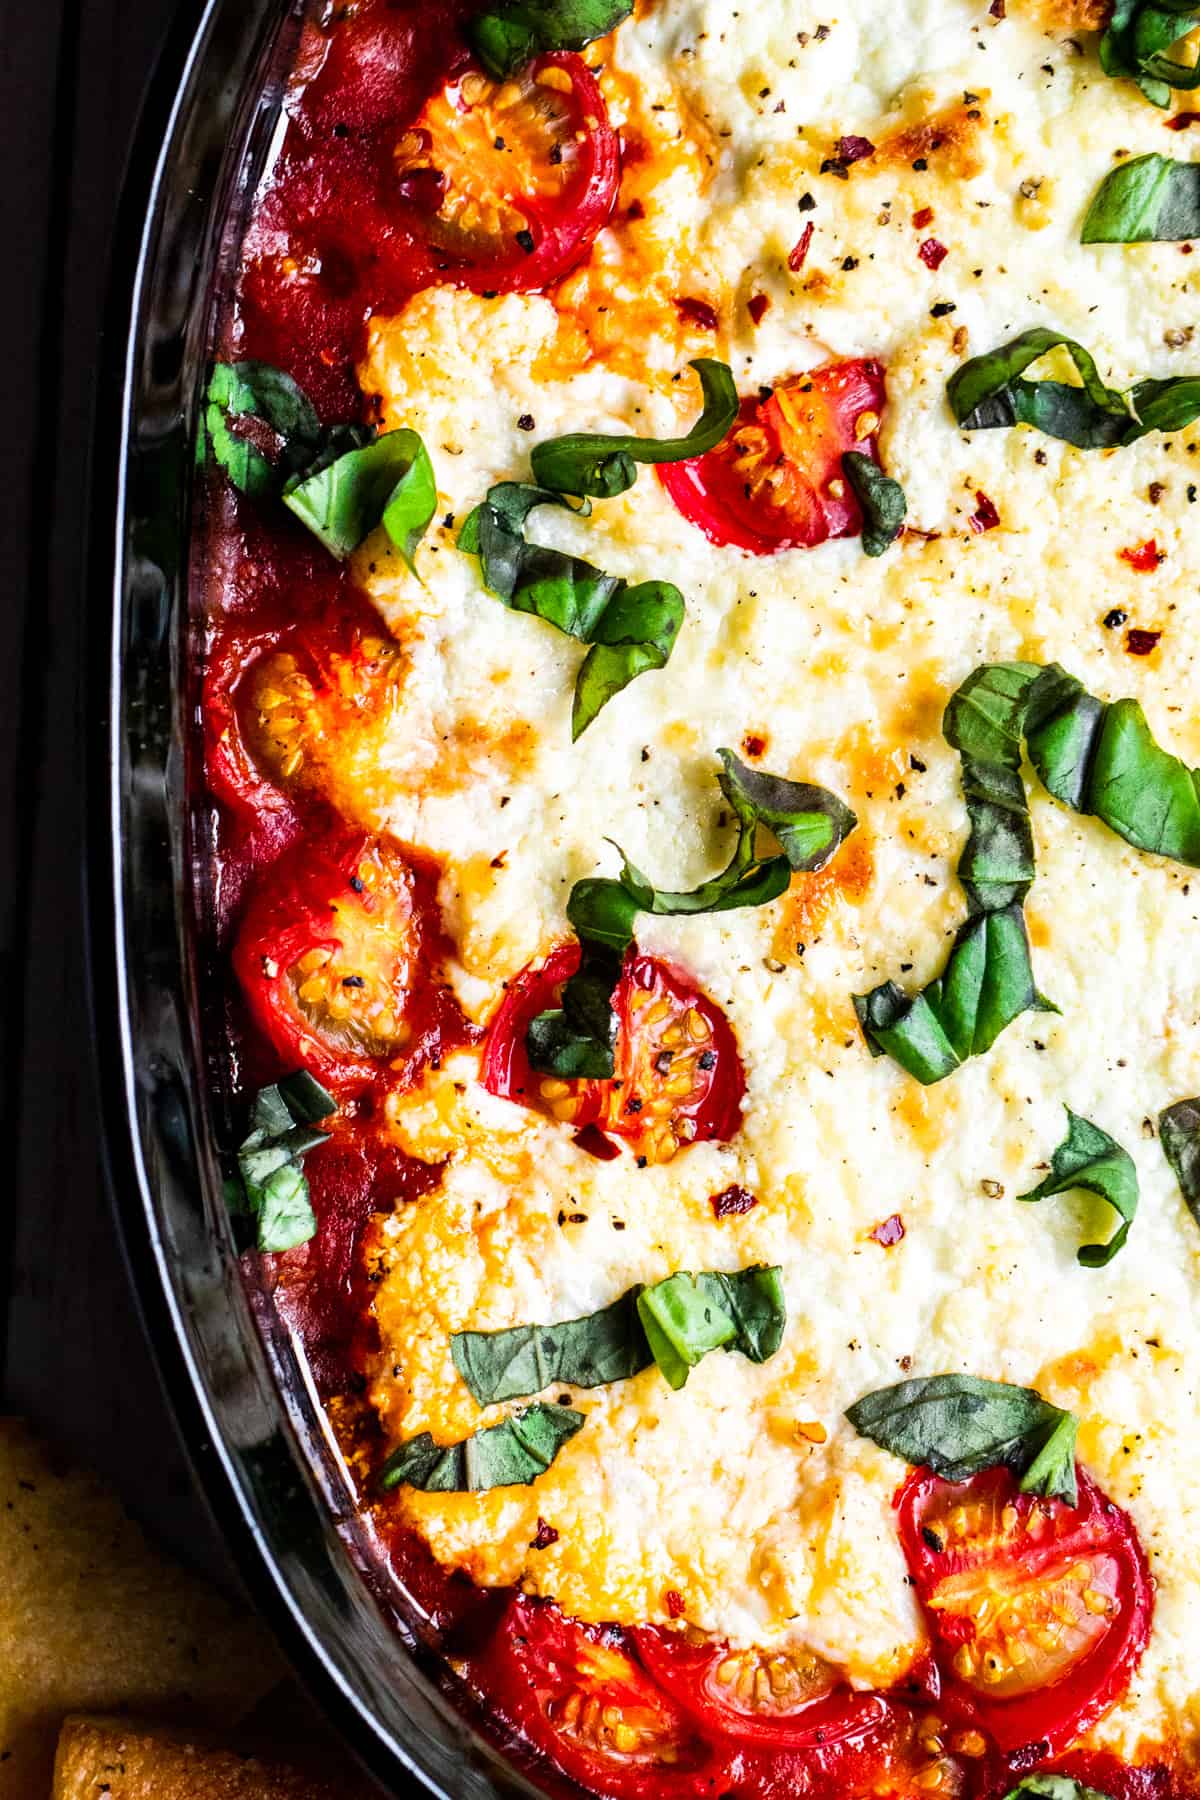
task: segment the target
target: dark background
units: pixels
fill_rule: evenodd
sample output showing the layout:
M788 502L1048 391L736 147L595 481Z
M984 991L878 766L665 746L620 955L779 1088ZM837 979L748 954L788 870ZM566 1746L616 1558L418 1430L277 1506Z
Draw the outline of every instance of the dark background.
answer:
M234 1577L192 1483L144 1341L105 1190L89 1045L89 1004L84 934L85 710L106 672L96 652L106 631L107 592L89 576L84 538L93 402L115 212L139 110L169 24L200 11L196 0L38 0L17 12L17 0L0 0L0 386L0 1021L0 1142L12 1176L0 1188L0 1410L25 1416L59 1447L112 1478L133 1512L178 1550L234 1585Z

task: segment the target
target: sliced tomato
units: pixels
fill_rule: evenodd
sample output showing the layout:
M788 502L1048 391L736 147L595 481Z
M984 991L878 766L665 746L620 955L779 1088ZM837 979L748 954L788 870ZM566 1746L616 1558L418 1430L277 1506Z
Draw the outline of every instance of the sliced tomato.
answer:
M898 1496L901 1537L909 1567L932 1628L934 1648L945 1678L941 1704L948 1714L977 1723L1004 1752L1056 1756L1108 1711L1123 1694L1148 1640L1153 1604L1149 1570L1131 1520L1080 1470L1078 1506L1021 1494L1011 1473L995 1468L963 1483L947 1483L926 1470L915 1471Z
M467 286L489 291L528 290L546 286L580 260L613 209L620 178L619 146L597 83L581 58L565 52L539 56L517 75L500 83L475 66L455 76L435 92L394 148L397 192L445 274Z
M216 795L235 811L253 816L285 807L284 789L310 784L326 751L357 725L395 704L407 665L403 652L374 616L348 607L331 616L288 630L232 626L215 643L206 674L205 697L209 783Z
M690 1142L731 1138L739 1125L745 1082L734 1036L724 1012L682 973L663 960L630 952L613 1000L618 1026L614 1079L610 1081L566 1081L531 1070L525 1045L529 1024L538 1013L558 1006L563 985L579 966L580 948L576 943L556 950L544 963L530 966L512 983L489 1029L482 1070L489 1091L541 1110L577 1129L592 1125L629 1141L640 1159L665 1163Z
M777 385L768 395L743 400L737 424L723 443L703 457L658 467L659 477L679 511L714 543L735 546L763 555L794 548L810 548L829 539L856 535L862 528L861 511L842 470L842 455L851 449L877 458L876 434L885 402L884 370L878 361L861 359L827 365Z
M871 1744L882 1746L895 1735L895 1711L881 1694L851 1692L831 1665L811 1652L734 1651L726 1644L709 1639L693 1645L683 1632L646 1626L633 1634L639 1656L660 1685L708 1731L765 1744L832 1751L837 1746L850 1746L860 1761Z
M339 1095L352 1091L403 1065L414 1044L415 987L421 967L426 926L412 864L396 846L379 837L338 827L322 836L303 838L261 877L251 897L234 950L234 967L257 1023L283 1060L304 1066Z
M634 1658L620 1629L584 1625L566 1618L552 1602L516 1596L484 1653L468 1663L467 1676L487 1701L490 1710L589 1792L624 1800L686 1800L730 1791L721 1782L723 1763L685 1713Z

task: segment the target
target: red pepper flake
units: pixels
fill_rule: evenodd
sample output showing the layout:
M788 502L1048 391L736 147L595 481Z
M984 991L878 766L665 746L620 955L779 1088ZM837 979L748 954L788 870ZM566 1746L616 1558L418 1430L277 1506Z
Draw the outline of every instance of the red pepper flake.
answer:
M1127 632L1125 646L1128 653L1139 656L1147 656L1153 652L1163 634L1161 630L1152 630L1132 628Z
M869 1235L872 1240L886 1248L892 1247L900 1242L905 1236L905 1228L901 1215L893 1214L876 1226Z
M764 293L756 293L747 301L747 310L754 324L759 325L771 305L771 297Z
M918 254L923 263L931 270L936 271L941 265L948 253L947 248L935 238L928 238L921 243L918 250Z
M1164 122L1166 128L1176 131L1181 131L1200 121L1200 112L1190 111L1181 111Z
M546 1549L559 1540L560 1533L539 1516L535 1538L531 1542L531 1547L540 1550Z
M682 1616L686 1609L686 1603L682 1595L675 1590L667 1590L664 1596L665 1604L670 1617L676 1619Z
M803 268L813 236L814 230L814 223L810 220L805 226L797 243L788 256L788 267L793 272L798 272Z
M634 199L626 209L625 216L628 221L636 222L644 219L646 215L644 205L640 199Z
M1006 16L1006 0L991 0L989 7L989 16L998 20L1003 20Z
M755 733L746 733L743 738L742 743L744 751L749 757L757 759L764 754L767 744L767 739L764 735Z
M719 325L718 315L712 306L706 301L686 296L676 298L674 304L681 317L688 323L694 324L701 329L715 332Z
M1123 548L1118 553L1120 559L1125 561L1131 568L1140 573L1152 572L1164 558L1165 553L1159 551L1156 541L1152 538L1139 546Z
M591 1122L574 1135L572 1140L576 1147L600 1161L607 1162L615 1159L620 1154L619 1147L601 1131L597 1125Z
M980 534L1000 526L1000 516L995 505L987 495L981 491L977 491L975 496L976 504L976 512L970 516L968 523L973 532Z
M914 213L912 219L912 226L917 229L924 229L932 223L935 215L932 207L924 206Z
M844 165L849 166L861 160L871 157L875 152L875 145L865 137L852 135L839 138L834 153L836 160Z
M746 1214L758 1204L757 1197L746 1189L738 1185L732 1185L721 1192L710 1196L710 1204L716 1219Z

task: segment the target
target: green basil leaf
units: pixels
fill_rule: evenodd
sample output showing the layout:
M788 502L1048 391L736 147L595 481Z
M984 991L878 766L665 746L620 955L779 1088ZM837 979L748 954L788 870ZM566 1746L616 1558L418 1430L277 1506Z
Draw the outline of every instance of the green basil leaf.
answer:
M516 482L495 485L464 523L457 547L479 558L485 588L512 610L533 614L569 636L592 646L577 677L572 720L572 739L577 739L609 700L639 674L666 666L683 621L685 608L682 593L668 581L648 581L633 587L574 556L525 541L528 516L540 505L553 505L586 517L591 509L586 501L578 509L552 489Z
M424 443L415 431L404 429L388 433L370 442L343 450L336 442L311 468L294 476L283 488L284 502L335 557L344 561L381 524L408 566L415 571L414 553L437 508L436 478Z
M868 1394L847 1410L846 1417L858 1433L914 1466L927 1467L945 1480L962 1481L994 1466L1004 1466L1023 1477L1022 1489L1078 1502L1073 1452L1077 1420L1031 1389L967 1375L945 1374L913 1379ZM1044 1454L1053 1445L1048 1470ZM1037 1487L1024 1485L1036 1473Z
M1081 345L1047 328L1034 328L994 351L967 361L949 380L946 391L956 419L964 430L990 429L1025 424L1083 449L1129 446L1152 430L1179 431L1200 416L1200 378L1184 376L1140 381L1125 395L1102 384L1093 359ZM1056 346L1068 350L1083 384L1074 386L1050 380L1024 380L1023 371Z
M504 0L503 4L487 7L468 22L467 36L486 69L499 80L512 75L540 53L558 50L579 50L618 27L633 11L633 0Z
M722 443L736 421L740 403L728 365L704 357L689 364L699 374L703 405L701 416L684 438L661 439L599 434L574 434L544 441L535 447L530 458L534 481L542 487L564 493L610 499L628 490L637 479L637 465L669 463L699 457Z
M288 476L311 460L319 448L322 427L311 403L290 375L261 362L245 361L233 364L217 363L213 369L205 401L203 427L215 459L238 490L258 499L277 495ZM257 431L245 423L250 419L262 422Z
M564 1444L582 1428L587 1415L559 1405L536 1404L449 1446L437 1445L430 1433L424 1433L399 1446L387 1459L377 1476L377 1487L385 1492L404 1484L428 1492L478 1492L535 1482L551 1465Z
M1088 1786L1071 1776L1049 1773L1028 1775L1004 1796L1002 1800L1111 1800L1108 1795Z
M227 1183L227 1201L230 1188L239 1188L238 1204L229 1208L236 1213L250 1213L257 1221L257 1247L263 1252L279 1252L309 1241L317 1229L301 1159L329 1136L314 1125L336 1111L336 1101L308 1071L300 1070L259 1091L252 1108L250 1132L238 1150L239 1183Z
M1092 200L1082 228L1081 243L1109 243L1176 242L1200 236L1200 164L1183 163L1156 153L1130 159L1113 170L1102 182Z
M1200 1224L1200 1097L1176 1102L1162 1112L1159 1117L1160 1139L1165 1154L1193 1218Z
M853 999L859 1023L872 1054L888 1054L924 1086L936 1083L954 1072L968 1056L984 1054L1007 1026L1024 1012L1055 1010L1038 992L1033 976L1026 925L1019 903L998 910L976 913L961 925L942 975L911 998L891 980Z
M873 558L883 555L901 533L907 514L906 496L900 484L883 472L878 463L862 452L853 451L842 454L843 470L863 513L862 545L866 555Z
M307 1180L298 1162L291 1161L270 1176L263 1186L261 1203L258 1213L258 1246L261 1251L274 1253L286 1251L309 1242L316 1232L317 1222L311 1205Z
M1200 773L1156 744L1139 703L1129 698L1106 705L1085 692L1080 683L1058 671L1061 680L1058 709L1029 722L1027 743L1030 759L1041 780L1053 795L1074 810L1097 818L1132 846L1192 866L1200 866Z
M670 917L714 913L771 903L788 888L792 871L814 871L824 867L858 822L853 812L836 796L813 784L792 782L745 766L729 749L721 749L718 782L738 821L738 837L728 867L691 891L659 890L621 851L623 866L620 878L587 878L572 887L566 914L585 950L579 971L564 985L561 1008L538 1015L531 1023L525 1043L534 1070L568 1080L583 1075L609 1080L613 1075L616 1025L610 1008L624 953L633 942L638 912ZM754 845L759 824L774 834L784 854L758 859Z
M551 1325L521 1326L493 1332L460 1332L451 1335L451 1353L457 1369L479 1405L537 1394L556 1384L590 1388L629 1378L656 1361L674 1388L682 1387L689 1369L711 1350L724 1346L760 1364L778 1351L787 1318L780 1268L758 1265L732 1273L676 1274L648 1287L635 1286L606 1308L589 1315Z
M653 1358L672 1389L683 1388L691 1370L714 1348L737 1350L759 1364L775 1353L781 1341L787 1314L779 1267L756 1266L733 1274L681 1272L642 1290L637 1299L637 1311Z
M1123 1247L1138 1207L1139 1187L1136 1168L1129 1154L1101 1128L1067 1109L1068 1135L1053 1152L1050 1173L1037 1187L1017 1197L1023 1201L1034 1202L1080 1188L1105 1199L1119 1217L1121 1225L1106 1242L1081 1246L1077 1254L1081 1265L1094 1268L1106 1266Z
M638 1317L637 1304L640 1288L632 1288L603 1310L558 1324L520 1326L498 1331L467 1331L451 1334L451 1351L455 1366L477 1403L482 1406L540 1393L558 1383L587 1389L630 1378L648 1365L651 1358Z

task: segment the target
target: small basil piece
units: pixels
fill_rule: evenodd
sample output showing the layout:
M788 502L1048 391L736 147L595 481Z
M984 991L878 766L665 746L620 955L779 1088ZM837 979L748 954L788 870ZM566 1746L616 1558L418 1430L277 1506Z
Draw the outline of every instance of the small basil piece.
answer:
M464 1440L447 1446L438 1445L428 1431L399 1446L386 1460L377 1477L377 1487L384 1493L404 1484L428 1492L478 1492L535 1482L551 1466L563 1445L583 1427L587 1415L560 1405L537 1404L514 1414L494 1426L484 1428Z
M462 526L457 545L465 553L479 557L484 587L513 611L533 614L567 635L591 646L577 677L572 716L572 738L576 741L610 699L640 674L666 666L684 618L684 599L670 582L653 580L632 586L569 554L525 541L528 516L539 506L552 505L587 517L588 503L578 508L549 488L511 482L494 485Z
M240 1183L229 1182L225 1190L232 1212L249 1213L256 1221L256 1240L259 1251L275 1253L294 1248L309 1241L317 1230L301 1159L329 1135L313 1128L337 1109L335 1100L307 1071L299 1070L258 1093L250 1119L251 1130L238 1151Z
M1200 416L1200 378L1186 376L1139 381L1125 394L1105 386L1089 353L1078 343L1047 328L1033 328L993 351L967 361L948 381L947 394L955 418L964 430L1003 428L1023 423L1082 449L1127 446L1153 431L1180 431ZM1048 352L1059 346L1068 352L1082 380L1080 387L1051 380L1025 380L1022 372Z
M290 375L261 362L245 361L233 364L218 363L214 366L205 400L202 436L206 434L215 459L237 489L257 499L277 496L288 477L318 454L322 428L312 404Z
M1183 163L1153 152L1121 164L1106 176L1093 198L1083 224L1081 243L1108 243L1176 242L1200 237L1200 164Z
M1109 1134L1067 1108L1068 1135L1053 1152L1050 1174L1033 1189L1017 1197L1024 1202L1035 1202L1077 1189L1087 1190L1108 1202L1121 1220L1118 1230L1105 1242L1081 1246L1076 1256L1081 1265L1092 1268L1107 1266L1124 1245L1138 1206L1139 1188L1136 1168L1129 1154Z
M488 7L474 16L467 25L468 38L486 69L499 80L510 76L539 54L557 50L579 50L618 27L633 11L633 0L504 0L503 4Z
M1193 1218L1200 1224L1200 1097L1176 1102L1159 1115L1159 1128L1162 1147Z
M713 359L699 358L690 364L701 380L703 413L684 438L661 439L599 434L573 434L539 443L530 455L534 483L557 492L599 498L614 498L635 485L638 464L669 463L698 457L715 448L727 436L737 418L740 403L729 366Z
M926 1467L948 1481L962 1481L995 1466L1007 1467L1020 1477L1021 1490L1078 1503L1074 1456L1077 1422L1072 1414L1051 1404L1033 1389L967 1375L948 1374L912 1379L868 1394L847 1410L846 1417L858 1433L911 1464Z
M853 996L856 1014L872 1055L888 1054L924 1086L935 1083L955 1072L968 1057L984 1054L1008 1025L1025 1012L1057 1010L1039 994L1033 976L1026 925L1019 903L996 911L980 912L967 919L959 929L943 974L911 998L891 980L864 995Z
M451 1335L451 1352L456 1368L480 1406L536 1394L556 1384L589 1388L627 1379L656 1362L673 1388L683 1387L689 1370L714 1348L736 1350L753 1362L764 1362L778 1350L787 1318L780 1268L757 1265L735 1273L679 1273L649 1287L635 1286L605 1309L553 1325L520 1326L494 1332L460 1332Z
M637 1301L638 1314L654 1359L671 1388L678 1390L685 1385L691 1370L713 1349L736 1350L757 1364L765 1361L778 1350L787 1318L780 1268L757 1266L733 1274L681 1272L641 1291Z
M883 555L901 533L907 513L906 497L900 484L885 474L873 459L861 452L853 451L842 454L842 467L863 513L862 545L865 555L874 558Z
M538 1394L558 1383L590 1389L632 1377L652 1360L639 1322L637 1306L640 1288L634 1287L605 1308L585 1316L550 1325L528 1325L493 1331L464 1331L451 1334L451 1351L455 1367L477 1403L481 1406Z
M363 441L369 428L349 428L333 439L315 465L293 477L283 488L284 502L338 560L345 560L381 524L409 567L415 574L414 553L433 517L437 502L436 481L429 455L419 434L407 428Z
M1162 109L1170 105L1172 89L1189 90L1200 84L1200 67L1179 64L1164 53L1195 27L1200 10L1193 0L1165 0L1157 6L1146 0L1116 0L1098 50L1103 71L1111 77L1125 76L1134 79L1144 96Z
M721 873L688 892L660 890L622 854L623 866L619 878L587 878L573 886L566 912L584 951L579 971L564 985L561 1008L538 1015L529 1028L526 1047L534 1070L566 1079L584 1075L607 1080L613 1076L616 1027L610 1000L620 975L622 957L633 941L638 912L669 916L715 913L770 903L787 889L792 871L813 872L823 868L857 824L856 816L837 796L813 784L792 782L746 766L730 750L722 748L718 783L738 822L738 834L731 860ZM762 859L756 855L756 837L760 824L774 835L783 853Z
M1110 1800L1110 1796L1095 1789L1070 1776L1050 1773L1028 1775L1004 1796L1002 1800Z

